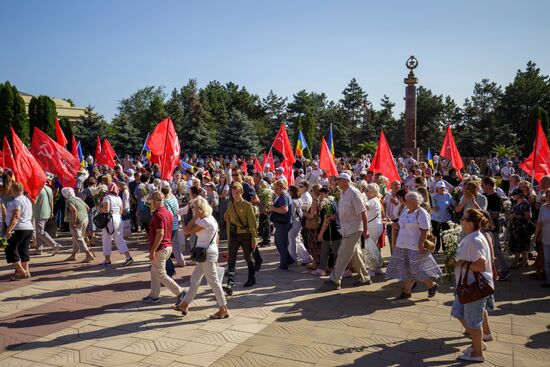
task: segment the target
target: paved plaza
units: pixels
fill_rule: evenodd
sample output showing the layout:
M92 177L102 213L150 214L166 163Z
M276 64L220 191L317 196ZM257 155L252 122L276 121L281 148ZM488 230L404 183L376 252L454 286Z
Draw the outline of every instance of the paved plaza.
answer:
M0 366L229 366L439 366L462 365L455 356L469 344L458 322L449 316L453 296L447 284L436 297L428 300L426 288L419 286L411 300L394 301L400 290L398 283L377 275L372 286L353 288L351 279L344 280L342 291L325 291L320 280L310 275L299 265L286 272L277 270L278 257L274 247L262 249L265 261L254 288L243 290L241 286L246 279L245 263L239 262L236 292L227 299L231 317L225 320L209 320L208 316L216 311L215 298L207 286L202 287L186 318L170 309L175 299L163 288L160 305L147 305L139 302L148 292L149 282L147 245L132 235L129 242L137 263L127 268L115 265L105 268L98 264L63 263L69 252L68 238L62 240L66 250L53 257L48 254L34 257L31 264L32 279L15 282L7 281L13 270L2 261L0 276ZM550 293L518 270L509 281L497 283L496 309L491 315L491 326L496 340L489 343L485 366L550 366ZM175 279L181 284L186 284L193 267L179 268ZM114 262L121 262L123 258L114 256Z

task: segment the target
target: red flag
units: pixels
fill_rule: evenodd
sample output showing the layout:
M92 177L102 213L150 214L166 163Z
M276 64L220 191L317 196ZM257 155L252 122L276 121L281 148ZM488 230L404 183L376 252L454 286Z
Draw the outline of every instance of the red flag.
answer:
M44 186L46 181L46 176L44 171L31 153L19 138L13 129L11 127L13 145L16 161L16 177L19 182L21 182L30 199L34 202L34 201Z
M114 168L115 164L114 157L114 151L107 139L105 138L103 141L100 152L98 161L95 163L98 165L104 165L110 168Z
M169 116L167 118L158 123L153 132L149 136L146 142L147 147L148 147L153 155L160 156L161 175L163 179L171 179L173 174L174 169L178 166L180 158L180 143L172 122Z
M15 160L7 138L4 135L3 142L3 166L4 168L8 168L15 172Z
M289 160L285 159L280 163L280 167L284 167L284 175L287 180L288 185L294 185L295 180L294 179L293 169L292 164Z
M550 151L545 133L544 133L540 119L537 122L537 130L533 150L529 157L519 164L519 168L520 168L540 183L541 179L545 176L550 174Z
M257 158L257 156L254 160L254 171L257 172L262 172L262 167L259 162Z
M72 135L72 155L78 159L78 153L77 144L74 135Z
M282 123L277 135L273 143L273 147L280 152L283 156L285 160L289 161L291 167L295 160L293 150L285 128L285 125Z
M462 176L460 172L461 169L464 168L464 164L456 146L451 130L450 125L449 125L444 139L440 154L440 157L443 157L451 162L453 168L457 171L457 175L459 179L462 179Z
M97 136L96 149L94 160L96 166L99 165L98 161L100 160L101 154L101 141L99 136Z
M384 133L381 131L378 145L377 150L372 160L369 170L375 173L380 173L385 176L390 184L395 181L401 181L400 177L397 170L392 153Z
M243 160L241 167L241 172L247 175L248 175L248 171L247 167L246 160Z
M58 121L58 120L57 116L55 119L56 131L56 135L57 143L65 148L68 143L68 141L65 136L62 130Z
M319 168L327 172L328 176L338 176L338 171L336 167L335 162L326 142L323 136L322 139L320 153Z
M269 171L274 172L275 170L275 165L272 150L271 148L270 150L267 157L267 163L270 165L269 170Z
M0 153L0 167L3 167L3 154L1 150Z
M64 187L73 187L76 183L75 176L80 167L80 161L76 158L63 147L56 142L41 130L35 127L33 133L32 141L30 151L44 170L53 173L57 176Z

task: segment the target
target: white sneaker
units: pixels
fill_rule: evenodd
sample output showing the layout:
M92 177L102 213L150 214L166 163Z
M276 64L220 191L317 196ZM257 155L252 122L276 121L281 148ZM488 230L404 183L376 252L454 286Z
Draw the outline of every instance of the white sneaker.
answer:
M491 333L489 334L483 334L483 341L485 342L492 341L494 340L492 335Z
M463 353L463 354L467 355L471 355L473 348L474 347L470 346L464 350ZM487 348L487 344L484 342L482 342L482 349L484 352Z
M484 362L485 360L483 355L481 356L473 357L469 355L463 354L461 356L460 354L457 358L464 361L477 362Z

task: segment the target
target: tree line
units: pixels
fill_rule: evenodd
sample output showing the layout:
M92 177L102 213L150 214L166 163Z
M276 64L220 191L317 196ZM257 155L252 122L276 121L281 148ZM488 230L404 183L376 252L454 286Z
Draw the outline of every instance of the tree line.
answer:
M201 89L193 78L180 88L175 88L168 94L164 87L146 86L120 101L114 118L109 123L89 105L80 122L72 126L60 120L64 129L75 134L86 153L94 153L96 135L107 136L118 153L139 154L147 134L152 131L156 123L170 115L179 136L183 152L204 154L252 154L268 150L281 122L285 122L294 145L301 129L311 150L305 154L318 154L321 136L327 137L329 126L332 122L336 154L355 155L374 152L381 128L383 129L394 152L400 152L404 141L404 115L395 116L395 104L386 94L376 105L354 77L342 92L342 97L337 101L328 100L326 93L302 90L294 94L290 100L271 91L263 98L232 82L225 84L213 80ZM533 61L529 61L524 70L518 70L513 80L505 88L487 79L474 84L473 93L461 106L450 96L438 95L422 84L417 89L417 144L424 152L429 148L439 151L447 124L451 125L461 154L467 156L485 156L497 150L512 154L527 155L532 149L537 118L541 119L544 129L548 133L550 104L550 77L542 73ZM9 122L26 142L33 126L38 126L51 136L55 137L55 126L52 120L55 116L55 105L48 96L33 97L27 118L16 88L8 82L0 85L0 135L7 135Z

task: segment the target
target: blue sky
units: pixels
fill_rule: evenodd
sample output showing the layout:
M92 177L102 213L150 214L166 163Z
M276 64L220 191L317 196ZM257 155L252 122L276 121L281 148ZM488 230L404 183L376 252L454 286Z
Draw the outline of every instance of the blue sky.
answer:
M385 93L396 103L396 113L403 111L405 61L412 53L420 60L417 74L422 84L438 94L451 95L460 105L471 93L475 82L488 78L504 86L511 82L517 70L524 68L528 60L534 60L545 74L550 74L550 23L547 19L550 9L550 1L344 1L307 0L249 1L173 1L113 0L47 1L0 1L0 81L8 80L25 92L73 99L78 106L92 105L109 120L115 115L118 101L146 85L160 85L170 89L184 85L190 78L196 78L202 87L210 80L232 81L263 97L272 89L278 94L289 97L301 89L326 93L330 99L337 100L350 79L355 76L376 106Z

